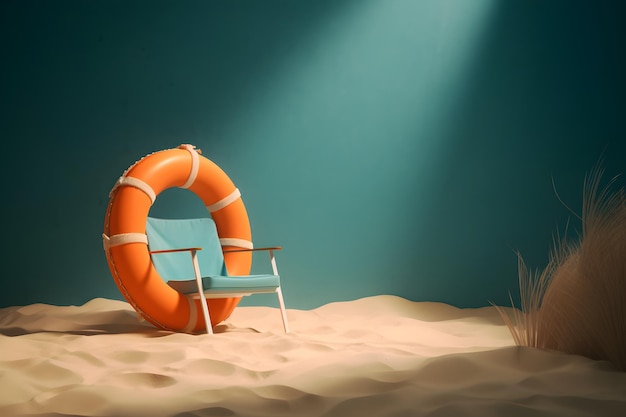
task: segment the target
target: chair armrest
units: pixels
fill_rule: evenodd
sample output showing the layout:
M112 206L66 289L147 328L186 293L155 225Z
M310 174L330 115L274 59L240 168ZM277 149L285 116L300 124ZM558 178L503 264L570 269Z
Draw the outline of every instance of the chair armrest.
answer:
M264 251L282 250L282 246L278 246L274 247L270 247L254 248L250 249L244 248L234 249L224 250L223 253L243 252Z
M274 250L281 250L282 248L280 245L275 247L266 247L249 249L243 248L224 250L223 253L246 252L262 251L266 251L269 253L270 261L272 269L274 275L278 275L278 271L274 254Z
M191 247L189 248L184 248L166 249L151 251L149 251L150 254L169 253L179 252L190 251L198 251L203 249L200 247Z

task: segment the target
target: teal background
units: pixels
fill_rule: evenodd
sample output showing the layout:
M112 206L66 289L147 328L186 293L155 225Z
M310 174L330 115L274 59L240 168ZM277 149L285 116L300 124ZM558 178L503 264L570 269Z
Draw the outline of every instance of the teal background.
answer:
M562 200L578 212L584 176L602 157L608 178L626 171L626 9L622 1L371 0L297 1L5 1L0 2L0 115L3 239L0 307L41 302L61 305L80 304L94 297L121 298L106 264L101 237L109 190L124 170L145 154L192 142L229 174L241 191L250 215L256 246L282 244L278 259L288 308L308 309L330 302L380 294L394 294L418 301L441 301L461 307L508 304L508 291L517 294L517 249L534 269L545 266L553 233L576 219L556 197L553 182ZM205 214L199 200L187 191L169 190L158 197L152 214L175 217ZM276 305L274 299L258 297L244 303Z

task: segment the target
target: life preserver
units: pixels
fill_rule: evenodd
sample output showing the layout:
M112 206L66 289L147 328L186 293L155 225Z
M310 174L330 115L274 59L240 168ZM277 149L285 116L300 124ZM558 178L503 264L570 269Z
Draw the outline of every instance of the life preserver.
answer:
M178 292L165 283L153 266L147 245L146 223L150 208L159 194L166 189L175 187L186 188L193 192L203 201L215 222L222 246L252 248L249 219L239 191L221 168L205 157L193 145L182 145L177 148L158 151L142 158L125 171L111 191L104 222L103 244L109 268L120 292L142 318L162 329L187 332L196 332L206 328L199 300ZM221 298L207 300L212 327L229 317L241 298ZM224 255L227 270L233 275L246 275L250 273L252 258L251 252L231 252Z

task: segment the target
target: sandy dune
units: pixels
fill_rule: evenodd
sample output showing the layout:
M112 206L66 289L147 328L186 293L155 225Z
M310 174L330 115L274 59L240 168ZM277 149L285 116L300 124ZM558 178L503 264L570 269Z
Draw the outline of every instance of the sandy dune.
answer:
M40 304L0 309L0 416L151 416L398 416L626 416L626 373L614 371L609 364L575 356L516 347L495 308L459 309L440 303L412 302L395 296L377 296L358 300L328 304L312 311L288 310L292 333L284 335L278 310L266 307L239 307L213 336L180 334L157 330L148 324L138 322L133 309L125 302L97 298L81 306L63 307Z

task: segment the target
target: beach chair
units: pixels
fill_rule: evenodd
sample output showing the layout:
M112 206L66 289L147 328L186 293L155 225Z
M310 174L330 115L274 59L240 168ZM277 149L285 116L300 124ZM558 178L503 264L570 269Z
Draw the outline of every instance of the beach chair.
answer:
M282 249L280 247L222 250L215 223L211 218L173 219L163 219L147 217L146 232L148 239L148 245L153 264L159 274L169 285L180 293L187 294L200 299L208 335L213 333L206 298L219 298L240 297L264 293L277 293L284 331L288 333L289 329L274 251ZM224 260L224 253L238 251L268 251L273 274L266 274L239 276L229 276Z

